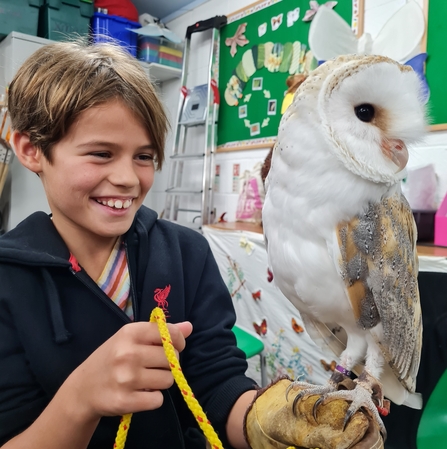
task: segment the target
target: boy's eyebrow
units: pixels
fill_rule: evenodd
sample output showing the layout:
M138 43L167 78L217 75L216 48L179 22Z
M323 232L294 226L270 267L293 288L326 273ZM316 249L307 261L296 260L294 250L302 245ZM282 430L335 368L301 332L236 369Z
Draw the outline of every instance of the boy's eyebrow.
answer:
M118 148L121 146L113 142L107 141L93 140L77 145L78 148L90 147L95 146L97 147L100 146L111 148L110 147L114 148ZM140 146L136 149L141 150L155 150L155 146L151 143L149 144Z

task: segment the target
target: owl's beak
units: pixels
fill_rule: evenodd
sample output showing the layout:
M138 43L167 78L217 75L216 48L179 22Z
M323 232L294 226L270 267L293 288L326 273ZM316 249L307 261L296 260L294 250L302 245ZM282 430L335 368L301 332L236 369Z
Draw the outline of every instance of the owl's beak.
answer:
M398 167L400 171L404 169L408 161L409 156L407 148L403 141L399 139L383 139L381 145L382 152L386 158L390 160Z

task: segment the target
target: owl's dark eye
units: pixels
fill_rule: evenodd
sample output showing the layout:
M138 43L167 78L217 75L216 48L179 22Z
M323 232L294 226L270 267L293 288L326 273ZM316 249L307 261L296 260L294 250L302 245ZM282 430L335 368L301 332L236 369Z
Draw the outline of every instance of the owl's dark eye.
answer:
M375 110L373 105L369 104L362 104L360 105L355 107L354 110L356 115L358 119L364 122L371 122L373 119L375 114Z

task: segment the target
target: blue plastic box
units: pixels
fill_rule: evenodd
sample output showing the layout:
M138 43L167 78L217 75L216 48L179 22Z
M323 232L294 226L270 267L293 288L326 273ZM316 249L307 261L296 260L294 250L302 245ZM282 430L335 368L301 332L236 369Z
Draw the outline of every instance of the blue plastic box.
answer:
M124 47L135 57L137 56L138 40L138 35L128 29L134 29L141 28L141 25L137 22L130 21L122 17L95 12L91 20L92 37L93 43L104 42L110 42L110 38L115 39L120 45Z

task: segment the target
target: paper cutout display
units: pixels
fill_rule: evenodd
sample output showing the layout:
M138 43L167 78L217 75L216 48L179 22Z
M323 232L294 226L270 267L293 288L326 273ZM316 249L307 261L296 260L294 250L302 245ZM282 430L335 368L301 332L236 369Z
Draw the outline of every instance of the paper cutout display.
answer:
M279 28L282 23L283 17L283 13L282 13L275 17L273 17L271 18L271 22L272 30L275 31Z
M306 11L305 15L302 20L305 22L311 21L314 17L321 6L328 7L326 8L332 9L336 6L338 2L336 1L328 1L322 5L319 5L317 1L310 1L309 3L310 9Z
M299 18L300 12L300 7L293 9L295 10L288 11L287 16L287 27L291 27Z
M226 151L237 148L262 148L271 146L275 141L281 115L280 111L285 92L286 79L290 76L309 73L319 65L309 48L308 37L312 21L303 22L302 18L310 3L309 0L261 0L228 16L227 24L221 30L219 65L219 91L221 100L217 141L218 151ZM336 11L347 23L347 27L355 22L357 0L346 0L337 4ZM327 9L336 3L320 0L310 4L316 10L322 5L327 5L319 9ZM249 103L250 107L247 111L247 117L239 117L239 106ZM238 37L243 37L250 43L242 48L236 42ZM231 55L230 43L238 53ZM276 100L276 108L273 102L269 104L269 100ZM332 35L331 40L337 37Z
M258 36L261 37L267 32L267 23L262 23L264 24L259 25L258 30Z
M230 47L230 53L233 58L237 52L237 46L241 46L242 47L249 43L244 34L246 29L247 23L242 23L244 24L239 25L234 36L226 39L224 44Z

